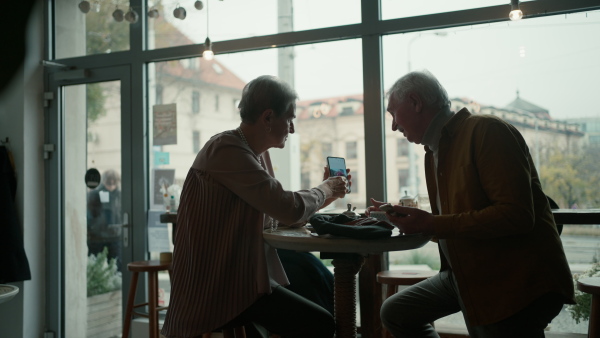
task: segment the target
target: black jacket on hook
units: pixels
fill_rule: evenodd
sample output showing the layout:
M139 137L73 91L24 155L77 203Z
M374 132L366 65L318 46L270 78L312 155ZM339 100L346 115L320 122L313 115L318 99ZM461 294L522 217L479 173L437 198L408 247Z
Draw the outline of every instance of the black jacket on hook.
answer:
M24 250L22 230L18 222L15 198L17 183L14 171L9 159L8 151L5 146L0 146L0 283L6 283L22 281L31 279L31 275L28 260Z

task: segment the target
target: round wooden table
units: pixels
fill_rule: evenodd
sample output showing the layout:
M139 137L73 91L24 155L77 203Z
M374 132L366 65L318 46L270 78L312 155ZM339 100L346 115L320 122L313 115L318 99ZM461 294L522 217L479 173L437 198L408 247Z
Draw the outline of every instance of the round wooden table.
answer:
M336 325L336 338L353 338L357 337L356 324L356 275L360 270L364 261L364 257L369 254L379 254L384 252L416 249L421 247L431 240L431 236L415 235L399 235L396 231L394 236L388 238L364 240L327 236L314 237L306 227L296 228L279 228L273 232L266 230L262 235L268 244L276 248L308 252L317 251L322 253L321 258L333 258L334 272L334 306Z
M592 299L591 310L588 329L588 337L593 338L600 338L600 277L589 277L587 278L582 278L577 281L577 288L581 291L592 295Z

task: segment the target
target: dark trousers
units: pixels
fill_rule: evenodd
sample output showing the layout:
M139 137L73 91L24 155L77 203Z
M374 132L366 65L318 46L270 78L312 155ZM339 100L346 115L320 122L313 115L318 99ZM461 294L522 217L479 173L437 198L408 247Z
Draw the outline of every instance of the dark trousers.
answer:
M384 303L380 311L383 325L397 338L406 337L440 337L429 323L448 315L464 310L453 275L448 271L442 271L437 275L401 291L390 297ZM465 318L470 337L479 338L503 338L507 337L516 338L531 338L544 337L544 329L561 310L564 303L564 298L557 294L546 294L536 300L524 309L508 318L499 322L482 326L471 326Z
M300 252L289 250L277 249L283 267L290 283L286 288L291 291L310 300L324 308L333 314L334 312L334 276L321 261L310 252Z
M264 338L269 337L266 331L279 335L283 338L332 338L335 332L335 323L333 317L327 310L283 287L278 287L269 295L263 296L230 323L244 324L248 331L261 333Z

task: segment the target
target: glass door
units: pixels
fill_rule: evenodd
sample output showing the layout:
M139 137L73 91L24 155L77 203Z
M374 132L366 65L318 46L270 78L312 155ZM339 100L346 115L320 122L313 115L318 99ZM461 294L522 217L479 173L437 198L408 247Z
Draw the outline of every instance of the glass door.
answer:
M57 197L56 205L50 207L58 210L56 227L53 222L49 230L58 245L48 265L52 269L49 290L57 290L56 300L49 302L49 313L58 310L57 324L60 337L121 337L123 310L129 281L124 281L123 277L126 273L126 262L133 260L130 239L131 190L131 170L128 133L130 122L129 67L114 67L109 69L70 70L51 74L51 88L56 98L49 118L50 134L54 140L45 147L54 147L54 152L45 155L54 157L49 175L49 193Z

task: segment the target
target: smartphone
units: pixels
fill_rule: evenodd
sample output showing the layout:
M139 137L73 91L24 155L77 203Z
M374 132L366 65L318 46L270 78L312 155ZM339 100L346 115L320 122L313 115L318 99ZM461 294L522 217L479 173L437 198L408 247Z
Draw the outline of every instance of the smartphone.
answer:
M385 204L381 205L380 204L379 209L382 211L391 213L394 212L394 209L392 205L388 203Z
M327 163L329 170L330 177L339 176L343 176L347 178L347 172L346 168L345 159L340 157L333 157L329 156L328 158L327 156ZM348 185L348 193L350 193L350 185Z
M391 204L387 203L386 204L380 205L379 208L380 210L390 214L390 215L398 217L403 217L407 216L405 214L401 214L397 212L395 212L393 207Z

